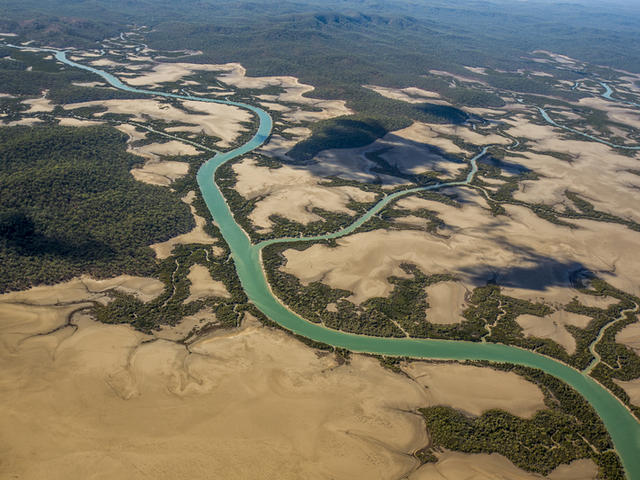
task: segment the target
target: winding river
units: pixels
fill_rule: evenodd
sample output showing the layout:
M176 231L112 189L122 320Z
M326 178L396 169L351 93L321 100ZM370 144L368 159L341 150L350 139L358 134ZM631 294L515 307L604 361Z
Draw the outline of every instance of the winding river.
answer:
M537 368L564 381L584 396L596 410L608 430L630 480L640 480L640 423L618 399L589 376L556 360L516 347L499 344L427 339L397 338L382 338L347 333L330 329L307 321L287 309L271 292L261 264L261 250L268 245L280 242L318 240L336 238L350 234L395 198L420 191L469 184L477 170L476 160L486 152L487 148L470 160L471 169L465 181L438 184L394 193L385 197L364 215L349 226L334 233L314 237L270 240L254 246L245 232L237 223L214 179L217 168L226 162L252 151L265 143L271 132L272 120L266 112L252 105L226 100L212 99L134 88L127 85L111 74L70 60L64 51L41 49L55 55L57 60L67 65L97 74L114 87L127 91L147 95L233 105L253 112L259 119L258 131L247 143L230 151L219 153L202 165L197 175L197 180L205 201L231 251L239 278L248 297L263 313L286 329L313 340L358 352L431 359L484 360L495 362L507 362ZM559 125L549 119L552 124Z

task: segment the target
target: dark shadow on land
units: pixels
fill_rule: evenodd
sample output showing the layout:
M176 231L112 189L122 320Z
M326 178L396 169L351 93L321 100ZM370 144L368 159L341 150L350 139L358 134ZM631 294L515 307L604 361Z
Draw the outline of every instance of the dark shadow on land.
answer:
M505 161L494 157L490 155L486 155L479 159L478 163L487 165L493 167L499 168L505 172L514 175L520 175L531 172L530 169L522 165L512 162Z
M281 161L295 168L306 170L318 176L325 177L338 177L365 183L388 185L398 185L410 182L421 184L429 183L429 176L436 174L451 178L456 174L450 171L451 165L444 165L448 163L466 164L467 159L456 157L429 143L416 141L403 138L393 133L388 133L382 138L374 138L362 145L346 147L343 148L356 148L371 147L373 143L377 141L375 148L365 152L360 158L354 158L353 154L343 158L341 154L341 147L332 149L332 153L323 155L322 161L316 160L301 162L288 162L281 157ZM416 169L426 169L424 173L418 174L411 172ZM394 158L389 157L391 153L401 154Z
M94 239L87 235L70 241L66 239L50 237L38 231L34 221L23 213L13 211L0 214L0 242L5 244L9 248L16 251L21 255L28 256L54 256L63 257L73 260L86 260L99 258L106 261L115 258L115 251L108 245Z
M379 122L373 119L364 119L360 120L345 118L339 118L326 121L324 125L316 130L311 137L298 143L289 151L288 156L297 163L305 162L310 160L322 150L340 148L354 148L366 146L387 134L387 129Z
M475 267L469 267L461 269L462 273L466 274L475 285L494 284L504 287L518 288L537 291L542 291L548 288L557 286L571 288L583 288L588 285L588 280L594 278L594 274L590 271L580 262L562 261L540 255L535 255L531 257L526 257L521 260L530 266L517 266L505 268L498 268L488 265L482 265Z
M431 117L438 123L446 123L458 125L462 124L469 120L470 116L465 112L452 106L429 103L422 103L424 104L419 104L414 107L416 110Z

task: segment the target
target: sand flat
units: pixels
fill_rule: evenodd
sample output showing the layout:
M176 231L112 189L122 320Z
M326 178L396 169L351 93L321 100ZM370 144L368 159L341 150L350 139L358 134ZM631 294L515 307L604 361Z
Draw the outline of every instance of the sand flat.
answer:
M624 124L636 129L640 128L640 116L637 112L637 108L632 107L612 101L607 100L601 97L587 97L580 100L577 104L606 112L607 115L612 121Z
M271 476L279 478L400 478L415 469L418 463L405 453L427 444L423 421L408 411L431 403L426 393L439 388L432 382L427 390L410 380L382 368L375 359L355 355L349 365L338 366L332 356L322 356L283 333L253 325L205 338L191 347L197 355L188 355L182 345L163 340L142 344L147 337L121 325L101 325L79 315L77 333L57 340L55 346L41 338L25 341L13 355L0 348L7 381L0 384L3 407L0 411L1 432L11 432L10 461L1 464L0 472L27 479L47 477L53 479L85 478L96 467L108 478L196 478L214 474L222 478ZM0 337L6 335L5 321L0 316ZM248 449L252 452L250 463L242 453ZM28 377L27 383L10 380ZM448 370L450 365L441 365L434 368ZM55 348L55 362L50 358Z
M49 112L53 111L54 107L50 99L47 98L48 91L44 91L42 97L32 99L28 99L23 101L22 103L29 106L25 113L28 114L38 113Z
M637 406L640 406L640 378L629 381L624 381L616 379L612 380L623 389L629 396L631 403Z
M515 199L531 202L542 202L552 205L565 201L565 191L569 190L579 194L599 209L624 218L640 221L640 213L633 207L640 184L640 177L627 172L637 167L638 155L631 157L620 154L606 145L591 141L567 139L564 131L549 125L536 125L520 114L504 121L513 126L506 131L514 137L525 138L530 151L523 153L524 158L507 157L505 161L512 161L530 169L541 175L539 180L522 182L521 190L514 195ZM557 152L571 156L571 162L564 161L547 154L537 152Z
M297 78L290 76L251 77L246 75L246 70L240 63L230 63L221 66L226 71L217 77L223 83L242 89L262 89L268 87L281 87L284 91L276 95L262 95L257 98L272 102L291 103L301 105L308 105L320 109L320 111L305 111L301 109L296 109L285 114L284 118L289 121L297 123L302 122L312 122L354 113L347 106L344 100L329 100L315 99L306 95L314 90L313 86L300 83Z
M189 170L189 164L184 162L149 160L141 167L132 169L130 172L137 181L153 185L164 186L168 186L176 180L188 174Z
M413 469L417 462L406 454L426 442L424 426L419 417L404 411L421 405L424 393L411 381L385 370L375 360L357 356L350 365L338 367L332 357L318 357L315 352L283 334L256 327L199 342L194 348L198 355L187 355L183 346L164 340L141 344L144 337L125 326L100 325L87 319L77 319L78 331L57 344L55 363L50 359L50 345L42 341L28 341L12 356L1 350L5 380L0 385L3 408L0 413L1 432L11 432L11 441L3 434L3 444L10 445L8 460L0 466L1 475L25 478L74 479L86 478L98 468L105 478L203 478L213 475L219 478L353 478L363 475L371 479L398 478ZM390 395L379 396L381 388Z
M509 287L504 287L502 292L506 295L534 302L544 302L558 309L575 298L580 304L590 307L605 309L614 304L620 302L616 298L605 296L599 296L589 295L575 289L562 286L554 287L552 286L545 289L543 296L534 291Z
M436 126L420 122L414 122L410 127L392 132L398 136L414 142L420 142L437 147L448 153L455 155L468 155L470 152L457 146L451 139L443 136Z
M75 118L61 117L57 119L60 126L84 127L100 125L106 123L104 122L97 121L91 120L82 120Z
M135 147L130 145L127 151L136 155L142 156L148 159L142 167L136 167L130 171L134 178L138 181L154 185L164 186L168 186L176 180L188 174L190 168L189 163L170 160L160 160L160 157L184 155L199 155L201 152L193 146L176 140L172 140L164 143L153 143L144 145L139 147Z
M496 133L481 134L478 130L474 131L470 127L462 125L450 125L430 124L430 127L435 133L457 137L462 139L466 142L476 146L484 146L492 144L503 145L508 145L513 143L511 139Z
M64 106L68 109L74 109L84 107L106 107L108 111L98 113L93 116L100 118L104 113L129 114L133 116L136 121L143 122L148 118L170 122L178 122L192 125L208 135L221 138L218 144L222 147L228 146L246 129L241 123L250 121L252 117L250 113L235 106L194 101L183 101L182 105L188 110L179 109L168 102L155 99L138 99L136 100L111 100L83 102Z
M207 267L197 264L191 265L187 278L191 282L190 289L190 295L185 301L185 303L189 303L193 301L213 296L227 298L231 297L223 282L213 279Z
M616 342L627 346L633 349L636 353L640 354L640 322L635 322L625 327L615 336Z
M506 206L507 216L492 217L483 198L475 191L458 189L461 208L415 197L408 197L398 201L399 208L412 209L426 208L433 211L447 223L438 236L419 231L393 231L377 230L337 239L337 248L316 245L301 251L291 249L283 252L288 262L281 269L296 276L304 283L320 280L330 286L353 291L352 300L359 302L375 296L387 296L392 289L387 277L403 274L399 264L414 263L426 274L448 273L456 275L468 290L485 284L488 279L495 279L498 284L523 291L544 299L548 289L555 301L559 300L557 287L565 289L562 304L569 303L576 294L569 277L573 271L588 268L616 287L635 294L639 293L640 264L636 254L640 234L621 225L587 220L572 221L578 228L572 229L550 223L538 217L525 207Z
M156 298L164 289L164 284L158 279L125 275L99 280L84 275L65 282L53 285L45 285L33 287L27 290L11 292L0 295L0 303L25 303L42 306L64 304L86 301L97 301L103 298L106 291L113 289L135 296L145 302Z
M283 132L291 136L290 138L285 138L284 136L276 134L272 134L267 143L260 147L259 152L272 157L287 159L288 152L299 142L311 136L311 129L304 127L291 127L283 130Z
M427 300L429 304L427 311L427 321L436 324L452 324L464 321L462 314L467 305L465 298L468 292L464 285L458 282L451 281L435 283L426 288L427 296Z
M185 156L197 155L201 153L197 148L190 144L186 144L177 140L172 140L162 143L154 143L143 145L139 147L132 147L131 151L143 156L172 156L187 155Z
M0 384L0 435L7 448L7 461L0 464L0 475L28 479L85 479L98 469L105 478L203 478L213 475L220 478L369 478L373 479L402 478L419 466L409 454L428 443L423 421L412 412L427 405L444 404L467 411L504 407L524 415L536 409L538 389L515 374L455 364L415 364L402 367L421 375L417 382L383 368L376 359L354 354L350 363L339 365L332 355L321 354L280 331L263 328L248 316L241 329L218 331L191 344L191 355L183 345L162 338L176 338L179 332L159 331L155 338L133 330L127 325L101 325L80 312L70 317L76 329L66 328L47 335L36 335L66 321L69 312L36 305L43 300L41 288L0 296L0 360L3 365L3 380ZM53 288L67 294L66 300L81 302L93 298L87 289L61 284ZM484 379L468 383L475 395L461 395L457 375ZM216 319L204 311L181 332ZM10 308L17 300L25 302L20 310ZM497 397L496 389L510 393ZM106 287L106 280L91 287Z
M435 92L424 90L416 87L398 88L394 88L371 85L364 85L365 88L372 90L384 97L402 101L409 103L423 103L427 102L432 103L449 105L448 102L441 100L441 95Z
M39 118L33 117L27 117L25 118L21 118L21 119L9 122L3 122L3 126L32 126L36 124L44 122Z
M501 409L518 416L530 419L536 412L545 408L543 393L537 386L512 372L505 372L492 369L454 363L411 362L402 366L402 370L420 384L426 387L430 405L443 405L452 406L470 415L478 416L489 409Z
M254 159L247 159L232 166L237 176L236 191L246 199L261 198L249 216L254 225L264 231L270 230L272 223L269 217L275 214L303 224L323 219L315 213L311 209L318 208L335 212L342 212L352 215L356 213L346 206L353 200L359 202L372 201L376 198L373 192L367 192L351 186L333 187L324 187L319 184L322 179L314 176L309 171L285 165L279 168L257 167Z
M464 66L464 68L472 72L473 73L483 75L487 75L485 67L478 67Z
M591 317L561 310L557 310L551 314L544 317L540 317L527 314L518 316L516 321L523 329L523 334L528 337L546 338L554 341L564 347L568 354L573 355L576 350L576 342L574 338L565 327L569 325L585 329L591 321Z

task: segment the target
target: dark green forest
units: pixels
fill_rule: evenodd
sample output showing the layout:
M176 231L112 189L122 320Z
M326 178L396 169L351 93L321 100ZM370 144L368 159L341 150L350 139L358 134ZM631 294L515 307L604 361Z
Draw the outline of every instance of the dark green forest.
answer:
M156 264L152 250L147 246L193 229L194 223L189 208L168 190L135 181L128 171L143 160L126 152L126 135L106 126L79 128L73 127L41 126L36 128L24 127L6 127L0 129L0 260L3 274L0 278L0 291L26 288L35 284L57 282L84 273L102 276L126 273L150 275L156 271Z

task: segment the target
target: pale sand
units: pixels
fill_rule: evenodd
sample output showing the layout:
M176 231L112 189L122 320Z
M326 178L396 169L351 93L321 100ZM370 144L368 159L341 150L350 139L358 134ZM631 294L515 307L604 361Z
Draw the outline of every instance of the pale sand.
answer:
M455 155L468 155L470 152L457 146L451 139L443 136L438 126L418 122L414 122L411 126L400 130L394 131L393 135L415 142L432 145L441 149L445 152Z
M636 93L634 94L640 93L640 79L638 75L633 74L633 76L624 75L618 79L622 81L617 85L619 90L621 86L627 89L632 93Z
M465 76L444 71L436 70L433 69L428 72L437 76L449 77L464 83L474 83L483 85L488 86L487 82L477 79Z
M637 167L638 159L618 154L614 149L597 142L565 139L563 131L548 125L535 125L520 114L504 121L514 126L506 131L512 136L526 138L531 151L523 153L525 158L506 157L506 160L515 162L533 170L542 176L539 180L522 182L521 190L514 195L516 199L529 202L542 202L553 205L567 201L563 193L568 190L578 193L593 204L596 208L622 217L640 221L640 211L634 207L640 182L640 177L627 171ZM568 154L573 158L571 163L534 151L543 152L553 151Z
M22 119L14 121L9 122L5 122L4 121L3 126L33 126L33 125L38 123L42 123L42 120L38 118L22 118Z
M478 67L464 66L464 68L476 74L485 75L487 75L486 70L486 68L482 67Z
M507 113L505 110L501 110L488 108L476 107L463 107L462 109L467 112L473 114L481 116L496 117L500 117Z
M198 244L211 245L217 241L203 230L207 220L197 214L195 208L192 204L195 197L195 192L191 191L181 200L189 205L196 225L193 230L185 234L179 235L164 242L154 244L150 246L154 251L157 258L161 260L170 257L176 245L183 244ZM216 254L214 246L213 254Z
M371 192L366 192L355 187L346 186L340 187L326 187L319 185L321 179L304 170L294 168L286 165L276 169L271 169L267 167L257 167L254 159L246 159L232 166L237 176L236 191L246 199L261 198L249 216L254 225L264 231L268 230L273 226L269 216L276 214L303 224L323 220L320 216L312 212L312 208L321 208L325 210L336 212L342 212L352 215L356 213L346 206L350 201L367 202L375 200L375 194Z
M59 117L58 122L60 126L83 127L87 127L99 125L104 124L104 122L95 121L91 120L82 120L74 118L63 117Z
M580 100L577 104L606 112L608 117L612 120L635 128L636 129L640 128L640 116L636 107L626 106L619 103L609 101L601 97L587 97Z
M104 58L90 62L92 66L103 67L130 67L130 65L113 61L105 58Z
M240 63L231 63L219 65L210 65L182 63L158 64L150 71L144 72L139 76L127 79L127 83L134 85L156 85L166 82L175 82L198 71L216 71L221 73L218 77L221 82L242 89L261 89L271 86L282 87L284 92L273 97L272 102L276 100L280 102L314 106L322 110L319 112L306 112L299 109L287 114L286 119L295 122L304 122L321 120L353 113L342 100L322 100L304 96L314 90L313 86L301 84L297 78L289 76L251 77L246 77L246 70ZM286 111L282 107L273 107L282 111Z
M168 133L183 132L193 133L197 134L200 133L204 133L201 127L197 126L191 126L181 125L183 126L169 127L164 129L164 131Z
M558 466L555 470L550 473L547 478L551 480L595 480L598 476L598 466L590 459L579 459L581 460L576 460L567 465L567 464Z
M636 353L640 354L640 322L636 322L629 325L624 328L615 336L616 342L627 346L633 349Z
M548 77L553 78L553 75L549 73L541 71L533 71L532 70L531 75L541 77Z
M188 174L189 170L189 164L184 162L148 160L142 167L132 169L130 172L137 181L153 185L164 186L168 186L176 180Z
M186 144L177 140L172 140L164 143L153 143L131 148L132 151L139 155L149 158L157 158L154 156L172 156L187 155L185 156L198 155L201 153L197 148L189 144Z
M299 101L299 103L305 104L322 109L319 111L309 111L298 108L283 115L283 119L289 122L296 123L300 123L315 122L332 118L349 115L355 113L347 107L344 101L340 100L319 100L309 99L313 102ZM295 99L285 99L283 93L278 100L291 102ZM307 97L301 97L301 99L307 100Z
M440 95L436 92L428 91L415 87L401 88L403 89L369 85L364 85L365 88L372 90L384 97L402 101L409 103L425 103L425 102L450 105L445 101L433 101L433 99L440 99Z
M408 477L408 480L539 480L543 479L556 480L596 480L598 469L594 462L588 459L577 460L568 465L560 465L546 477L520 469L514 465L506 458L498 454L467 454L450 451L446 451L437 455L439 462L426 464L422 466Z
M536 50L531 53L537 54L535 53L541 53L546 55L557 62L563 64L568 65L572 65L578 62L574 59L565 55L558 54L545 50Z
M629 145L635 145L636 141L634 139L628 138L628 131L621 128L615 127L613 126L609 126L609 130L613 136L618 137L618 139L616 139L616 143L620 144Z
M640 377L630 381L625 381L614 379L613 380L615 383L625 390L625 391L629 396L631 403L637 406L640 406Z
M564 305L575 299L581 304L590 307L605 309L614 304L620 301L613 297L588 295L577 290L566 286L550 286L545 289L543 295L539 295L540 292L509 287L503 287L503 292L505 295L533 302L544 302L558 309Z
M427 321L431 323L440 324L450 324L459 323L464 320L462 314L467 306L465 297L468 292L464 285L458 282L450 281L445 282L441 282L428 286L426 289L429 306L427 310Z
M197 155L201 152L193 146L176 140L163 143L156 143L148 144L138 147L129 146L127 150L129 152L149 159L142 167L136 167L130 171L134 178L138 181L150 184L162 186L168 186L176 180L188 174L190 168L188 163L175 161L162 161L157 157L166 156L189 155Z
M312 131L308 128L304 127L291 127L283 130L283 133L300 137L304 137L305 138L311 135Z
M376 360L356 355L350 364L339 367L332 356L322 356L283 333L253 326L198 342L190 348L198 354L188 355L181 345L162 340L141 344L147 337L124 326L101 325L78 316L78 331L71 335L67 328L59 334L27 340L14 353L0 348L4 380L1 385L0 429L7 454L0 468L1 476L29 479L85 479L99 470L102 478L274 478L290 479L359 478L401 478L418 465L407 453L427 444L423 421L411 411L424 404L425 394L416 384L381 367ZM31 332L2 319L0 325L2 339L18 330L23 336Z
M197 264L191 266L187 278L191 283L190 290L190 294L184 303L189 303L193 301L214 296L218 297L229 298L231 297L223 282L216 280L212 278L209 270L204 266Z
M291 111L291 107L271 102L259 102L262 107L272 111L281 112L286 112Z
M462 140L475 146L484 146L492 144L503 145L508 145L514 142L510 138L494 133L490 133L486 135L473 130L469 127L460 125L439 125L431 124L430 127L436 134L447 135L461 138Z
M178 324L174 326L168 325L164 325L158 330L153 332L153 337L160 339L172 341L184 341L193 337L192 335L208 325L220 325L210 307L206 307L193 315L182 318Z
M248 478L345 478L402 478L418 467L418 462L406 454L428 444L423 421L412 411L439 402L464 410L501 407L512 394L519 401L507 407L526 413L534 407L537 388L512 373L481 370L485 382L470 382L472 395L459 395L459 383L450 380L469 368L453 364L420 365L406 368L431 373L431 381L422 375L420 384L382 368L376 359L354 354L350 363L340 366L332 355L319 354L280 331L259 327L249 317L241 329L217 332L190 345L191 354L181 345L133 331L128 325L101 325L78 313L71 318L77 329L64 328L48 335L40 335L65 324L69 306L45 311L40 306L9 306L7 296L0 296L0 356L3 366L3 380L0 384L0 432L12 432L1 441L7 448L7 461L0 464L0 475L8 477L62 479L86 478L99 469L103 478ZM204 312L184 325L183 334L216 318ZM37 303L43 298L33 289L13 298L28 303ZM84 290L74 296L72 301L83 302L93 297ZM179 337L170 327L154 335ZM496 398L495 388L506 391L502 398ZM443 378L442 390L434 378ZM475 404L470 406L468 397L473 397ZM481 400L486 393L492 400Z
M82 87L94 87L107 85L104 82L100 81L93 81L91 82L72 82L72 85Z
M156 65L150 70L141 72L134 78L128 78L126 82L133 86L157 86L166 82L176 82L180 80L184 77L190 76L198 72L211 71L223 71L229 68L225 65L213 65L185 63L161 63Z
M97 280L85 275L66 282L53 285L39 286L23 291L12 292L0 295L0 303L13 303L18 304L22 303L43 306L89 301L104 301L106 291L113 289L136 297L142 301L147 302L157 297L164 289L164 284L157 279L124 275L108 279Z
M533 337L550 339L564 347L568 354L573 355L576 350L576 342L574 338L565 327L569 325L575 326L582 329L586 328L592 319L590 317L569 312L562 310L558 310L551 314L544 317L540 317L527 314L518 316L516 321L523 329L523 334L528 337Z
M415 264L426 274L448 273L456 275L469 290L495 278L498 283L544 299L549 289L553 301L559 301L558 286L566 292L562 303L569 303L575 295L569 277L572 272L583 267L588 268L616 287L634 294L639 295L640 263L636 255L640 234L618 224L582 220L572 222L581 228L573 229L546 222L524 207L506 206L507 216L492 217L480 194L466 189L458 189L459 199L463 201L461 208L451 207L438 202L411 197L398 200L398 207L405 209L426 208L436 212L446 223L437 236L418 231L391 231L377 230L337 239L337 248L317 244L303 251L289 250L284 251L287 262L283 270L296 276L304 283L320 280L330 286L354 292L352 300L359 302L372 297L388 295L392 288L387 279L393 275L404 275L399 265L407 262Z
M431 222L425 218L412 215L405 216L395 217L392 222L403 225L420 226L426 226Z
M129 146L134 142L141 140L146 139L148 132L145 130L141 131L137 129L134 125L122 123L114 127L118 130L124 133L129 136L128 142Z
M487 177L482 177L482 181L487 184L494 186L498 186L504 184L505 180Z
M42 97L31 99L24 100L22 103L29 106L29 109L24 112L27 114L40 113L45 112L49 112L53 111L54 107L50 99L49 100L46 96L49 91L45 91Z
M545 409L544 396L542 392L537 386L514 373L467 365L442 363L412 362L401 366L402 371L420 384L425 386L430 405L451 405L469 415L478 416L491 409L501 409L520 417L531 418L537 411Z
M154 60L152 57L148 56L141 55L127 54L127 59L131 61L138 62L153 62Z
M74 53L73 57L88 58L95 58L103 56L101 55L103 54L89 52L83 51L85 52L74 52ZM73 48L69 49L72 50L72 49Z
M101 117L104 113L131 114L138 122L144 122L147 117L168 122L179 122L193 125L208 135L218 137L222 139L218 144L222 147L229 146L246 128L241 123L251 121L251 114L245 110L233 106L227 105L194 101L183 101L183 105L189 112L180 109L167 102L151 99L142 99L138 100L112 100L84 102L65 106L68 110L81 107L102 106L107 108L107 112L96 113L95 117Z
M346 115L354 113L346 105L344 100L322 100L304 96L314 90L313 86L300 83L297 78L290 76L246 77L246 69L236 62L220 66L225 67L228 71L218 77L220 81L237 88L262 89L270 86L281 87L284 92L274 96L262 96L261 99L273 102L277 101L287 103L313 106L322 110L318 112L307 112L300 110L296 110L285 115L286 120L294 122L311 122Z
M561 116L570 120L581 120L584 118L583 117L571 111L567 110L554 110L553 114Z

